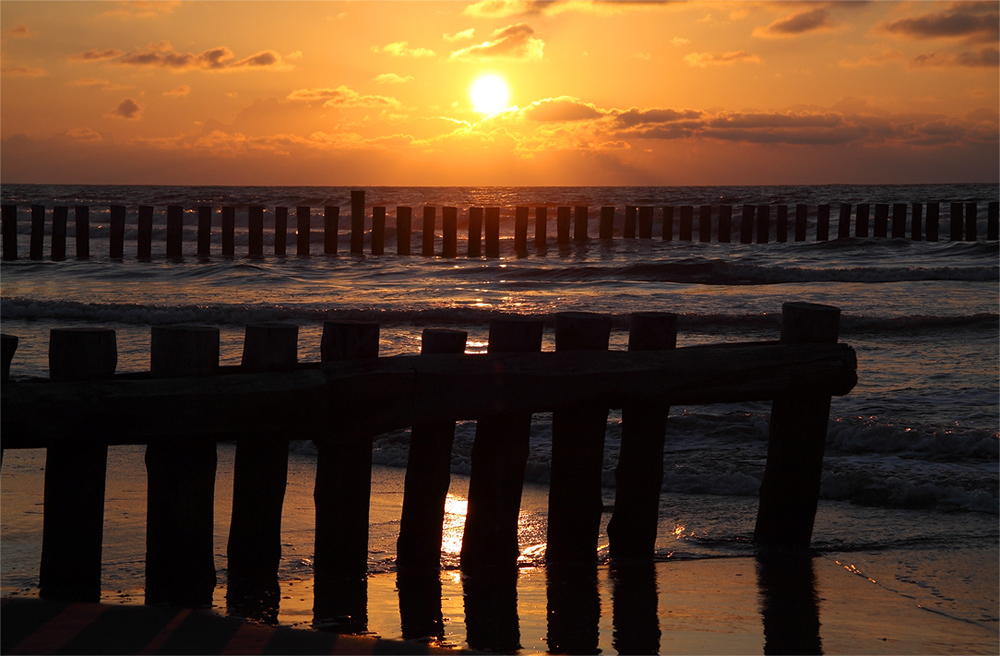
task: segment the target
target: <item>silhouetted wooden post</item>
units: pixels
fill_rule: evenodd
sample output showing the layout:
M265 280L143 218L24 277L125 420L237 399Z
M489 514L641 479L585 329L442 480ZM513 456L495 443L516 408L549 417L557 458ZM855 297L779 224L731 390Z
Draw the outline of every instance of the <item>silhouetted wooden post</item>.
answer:
M906 232L907 204L903 203L895 203L892 208L892 213L891 234L893 238L905 238Z
M480 418L477 422L475 439L472 452L467 516L461 550L461 565L463 572L478 574L501 570L516 571L519 552L518 541L518 520L525 468L529 451L530 413L515 413ZM490 325L488 353L512 353L537 352L541 349L543 322L542 318L516 315L493 319Z
M442 210L442 255L447 258L453 258L457 257L457 207L444 207Z
M680 207L680 216L679 239L681 241L691 241L692 237L693 211L693 206L686 206L688 205Z
M53 220L51 238L51 244L50 259L54 261L61 261L66 259L66 236L68 212L68 206L55 206L53 209Z
M152 241L152 223L154 207L146 205L140 205L138 208L137 225L137 258L141 261L147 261L151 259Z
M211 253L211 242L212 220L213 208L210 206L198 206L197 252L199 257L204 258L210 257Z
M766 205L762 205L757 208L756 215L756 243L768 243L770 231L770 206Z
M1000 239L1000 202L993 201L988 204L987 229L987 239L991 241Z
M75 225L76 255L77 259L89 259L90 255L89 224L89 206L81 205L75 206Z
M110 208L109 257L113 259L122 259L124 256L124 237L126 217L126 207L111 205Z
M964 218L963 217L963 203L951 203L950 222L950 241L961 241L963 237Z
M3 260L17 260L17 206L13 204L4 204L2 207L2 224L3 252L2 256Z
M823 204L818 206L817 211L817 241L829 241L830 210L830 204Z
M574 216L573 237L574 241L585 241L589 239L588 232L589 214L589 210L588 206L576 206L574 209Z
M450 482L451 453L455 426L454 421L438 424L412 426L397 548L397 568L436 569L440 568L440 562L445 504ZM428 328L422 332L421 354L462 354L465 350L467 335L466 331Z
M386 216L386 208L381 206L374 206L372 210L371 250L371 255L380 255L384 253L385 224Z
M283 501L286 489L289 442L287 435L274 435L266 439L240 439L238 435L234 466L232 516L227 547L227 605L257 619L276 619L279 599L278 569L281 557L281 525ZM241 371L251 373L295 370L298 360L298 325L275 322L246 325Z
M601 483L604 439L609 409L596 404L554 410L552 422L552 447L546 561L550 563L593 563L596 558L600 520L603 510ZM583 312L566 312L556 314L556 351L607 350L612 322L610 316Z
M405 206L398 206L396 216L397 255L410 255L412 208Z
M644 402L627 406L622 409L622 430L619 460L616 472L615 510L607 528L612 559L633 558L651 559L654 555L658 521L658 507L663 477L663 460L664 438L669 407L656 402ZM631 314L628 351L657 351L676 348L677 315L669 313L645 312Z
M623 229L623 237L626 239L632 239L636 238L637 211L637 207L632 205L625 205L625 215Z
M351 254L363 254L364 230L365 208L365 194L363 190L355 190L351 192Z
M940 205L936 202L930 202L927 204L926 227L926 237L927 241L938 241L939 237L939 211Z
M173 260L177 260L182 258L183 216L183 207L175 205L167 207L166 253L167 258Z
M797 204L796 207L795 232L795 242L806 241L808 208L805 204Z
M775 398L771 409L768 453L765 471L760 490L760 502L754 537L754 543L761 547L804 549L809 547L819 495L822 466L830 409L830 395L803 388L797 393ZM785 344L836 343L838 338L840 310L836 307L806 303L785 303L782 307L781 343Z
M535 246L537 250L542 251L546 250L547 246L547 207L535 207Z
M974 202L970 202L965 204L965 241L977 241L977 204Z
M468 242L467 255L470 257L480 257L482 254L482 246L483 208L479 207L469 207L469 214Z
M788 234L788 205L779 205L776 209L776 241L780 243L786 243Z
M520 257L526 255L529 208L525 206L520 206L515 208L514 243L515 252Z
M857 204L856 215L856 223L855 236L865 238L869 237L869 204L865 203Z
M274 255L280 257L285 257L287 252L287 228L288 208L280 206L275 208L274 217Z
M642 206L638 208L638 230L640 239L652 239L653 212L653 206Z
M887 237L888 231L888 204L882 203L875 204L874 227L874 237L884 238Z
M5 383L9 381L11 364L14 355L16 351L19 339L17 336L6 334L0 334L0 366L3 366L0 370L0 380Z
M31 205L31 227L29 247L29 257L33 260L39 260L43 258L44 231L45 211L45 207L41 205Z
M673 239L674 215L674 208L671 206L664 206L662 209L662 231L661 235L663 241L670 241Z
M728 205L720 206L719 213L718 235L717 238L719 243L730 243L732 230L732 207Z
M39 596L43 598L70 601L98 602L101 590L101 560L107 453L107 446L101 443L101 435L82 431L73 441L61 446L49 448L46 456L43 507L43 529L41 562L39 572ZM49 348L50 379L54 382L106 380L113 376L117 362L115 331L109 329L65 328L51 330Z
M248 207L248 256L251 258L259 258L263 257L263 216L264 210L263 206L256 205Z
M222 254L224 258L233 258L235 255L235 207L229 206L223 206L221 209L221 232Z
M740 230L740 244L748 244L752 243L755 218L755 206L744 204L742 208L742 212Z
M487 207L485 210L485 252L487 258L498 258L500 255L500 240L499 236L500 224L500 207Z
M436 208L431 206L424 206L423 211L422 242L422 249L421 254L426 257L434 256L434 238L436 218Z
M847 203L841 203L840 207L838 227L838 239L845 239L849 238L851 233L850 229L851 225L851 204Z
M314 613L316 617L336 617L343 614L345 590L355 590L365 585L368 565L368 544L372 459L372 437L342 432L334 439L313 439L317 449L316 479L314 495L316 512ZM324 325L321 347L321 360L325 362L374 358L378 356L379 324L372 322L328 321Z
M557 207L557 243L561 246L569 244L570 238L571 207Z
M309 206L297 206L296 211L296 220L297 256L302 257L306 257L310 255L311 210Z
M699 207L699 242L707 243L711 241L712 223L712 206L704 205Z
M615 208L612 206L601 206L599 233L599 238L606 241L613 239L613 232Z
M918 202L914 202L912 206L911 233L911 240L919 241L923 239L922 218L922 212L923 208L922 204Z
M339 225L339 206L330 206L324 206L324 254L331 255L336 255L338 251Z
M216 442L179 435L168 441L147 444L145 459L148 480L145 603L187 606L211 604L216 581L214 557L214 495L217 459ZM207 326L151 326L150 375L155 378L165 378L212 375L218 371L220 343L219 329Z

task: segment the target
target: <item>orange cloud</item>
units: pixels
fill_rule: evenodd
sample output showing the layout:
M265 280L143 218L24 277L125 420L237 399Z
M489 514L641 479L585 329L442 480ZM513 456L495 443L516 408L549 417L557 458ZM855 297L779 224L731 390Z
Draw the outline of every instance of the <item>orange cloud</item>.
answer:
M400 57L406 56L418 58L427 57L435 57L434 51L424 48L409 48L409 41L399 41L385 45L380 48L376 46L372 48L372 51L377 53L381 52Z
M45 69L21 65L16 65L14 66L0 66L0 73L6 76L31 77L39 77L46 76L50 73Z
M176 71L197 70L226 71L253 69L287 70L291 67L284 64L279 54L272 50L265 50L240 60L234 60L236 55L227 47L221 45L198 54L177 52L168 40L149 44L146 50L127 53L117 49L93 49L70 57L71 61L83 62L108 61L119 65L168 69Z
M323 101L323 107L335 107L342 106L346 107L375 106L385 105L397 108L400 104L395 98L382 96L363 95L342 85L337 88L317 88L293 90L287 97L288 100L314 102Z
M2 30L0 33L3 37L16 38L26 38L34 36L38 33L32 32L28 26L23 24L20 24L13 27Z
M859 59L854 61L843 59L838 62L841 67L852 68L870 66L880 66L890 62L902 60L904 57L903 53L894 49L886 49L880 55L863 56Z
M930 68L953 67L976 68L987 68L1000 66L1000 49L987 47L975 52L947 53L938 53L922 54L910 60L907 64L909 68Z
M141 116L142 108L131 99L125 99L109 112L107 116L114 118L119 118L129 120L138 120Z
M832 30L834 26L825 8L817 8L809 11L801 12L785 18L776 20L766 27L757 27L752 34L757 37L793 37L807 33Z
M709 66L726 65L737 63L761 63L760 57L755 54L749 54L744 50L739 51L719 53L693 53L686 55L683 59L688 66L705 68Z
M171 97L181 97L189 95L191 91L191 87L187 85L182 85L170 90L163 93L163 95Z
M541 60L543 56L544 41L534 36L534 30L525 23L515 24L494 31L489 40L451 53L451 58L462 59L485 59L502 58L526 60L536 59Z

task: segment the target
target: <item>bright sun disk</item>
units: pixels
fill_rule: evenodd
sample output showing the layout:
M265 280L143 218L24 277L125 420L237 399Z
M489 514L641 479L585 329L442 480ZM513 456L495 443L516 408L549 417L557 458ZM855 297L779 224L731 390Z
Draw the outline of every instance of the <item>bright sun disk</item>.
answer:
M476 79L469 91L474 111L484 114L493 114L505 110L508 106L509 92L506 82L498 76L493 74L486 74Z

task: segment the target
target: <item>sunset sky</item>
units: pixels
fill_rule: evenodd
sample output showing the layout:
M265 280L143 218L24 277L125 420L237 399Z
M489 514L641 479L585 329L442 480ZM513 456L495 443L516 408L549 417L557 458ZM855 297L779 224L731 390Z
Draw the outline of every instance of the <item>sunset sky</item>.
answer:
M469 2L196 2L1 2L0 183L385 185L617 185L997 182L1000 178L997 111L1000 106L1000 5L996 2L539 2L520 0ZM510 95L500 111L474 106L469 88L486 73L504 80Z

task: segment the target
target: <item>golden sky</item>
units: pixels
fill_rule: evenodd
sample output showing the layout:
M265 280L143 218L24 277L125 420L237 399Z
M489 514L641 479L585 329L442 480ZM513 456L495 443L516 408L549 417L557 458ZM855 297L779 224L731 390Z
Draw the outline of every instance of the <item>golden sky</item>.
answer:
M997 2L550 2L522 0L467 2L295 2L291 1L23 2L1 1L2 57L0 68L0 182L11 183L383 185L657 185L994 182L1000 180L998 136L1000 7ZM505 107L491 114L476 110L468 90L485 73L504 79L510 94Z

